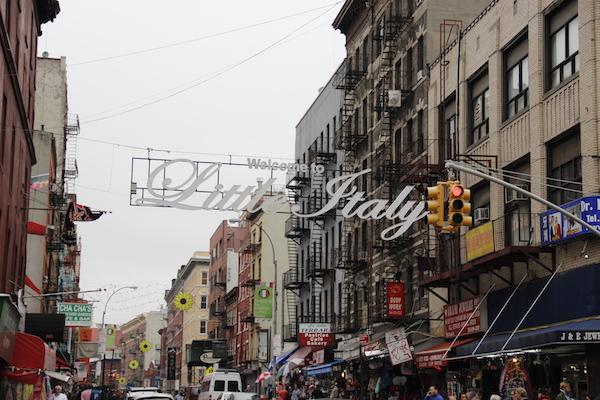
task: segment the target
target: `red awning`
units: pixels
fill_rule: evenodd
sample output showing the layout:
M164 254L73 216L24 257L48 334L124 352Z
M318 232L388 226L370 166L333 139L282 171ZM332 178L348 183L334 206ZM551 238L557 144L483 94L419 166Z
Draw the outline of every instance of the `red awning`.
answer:
M18 332L16 336L14 351L12 357L11 366L24 369L31 369L54 370L56 366L56 358L54 350L53 350L37 336L31 335L26 333Z
M43 236L46 234L46 226L43 225L32 221L28 221L27 224L27 233L29 234Z
M293 365L291 369L295 368L296 367L301 367L305 365L305 360L312 352L312 348L310 347L301 347L292 354L289 359L288 364Z
M458 340L452 344L452 342L445 342L434 346L428 349L415 353L415 361L418 368L439 368L448 364L448 356L442 360L442 358L446 352L464 344L468 343L474 340L473 338L466 339Z

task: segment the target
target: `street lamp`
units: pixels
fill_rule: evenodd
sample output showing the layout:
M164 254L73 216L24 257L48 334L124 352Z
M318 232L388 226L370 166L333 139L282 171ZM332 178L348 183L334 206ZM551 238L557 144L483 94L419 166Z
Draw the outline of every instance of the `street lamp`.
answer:
M106 341L106 337L104 329L105 327L105 317L108 305L112 297L121 290L128 289L136 290L139 287L135 286L123 286L113 291L106 301L102 316L101 326L102 344L103 354L103 358L101 367L102 373L101 378L101 382L103 387L104 383L105 370L104 370L106 358L106 347L105 349ZM112 360L114 357L114 348L113 350L113 356L111 356L109 374L112 367Z
M274 272L273 292L274 296L273 309L273 334L271 340L273 341L275 334L277 331L277 303L278 299L277 286L277 277L278 279L277 270L277 262L275 248L274 244L269 234L259 225L256 225L260 231L260 232L266 236L270 244L272 252ZM229 223L236 224L241 222L241 220L236 218L232 218L234 219L229 219ZM272 344L271 347L270 351L272 351ZM280 332L281 335L284 332ZM278 345L282 345L279 342Z

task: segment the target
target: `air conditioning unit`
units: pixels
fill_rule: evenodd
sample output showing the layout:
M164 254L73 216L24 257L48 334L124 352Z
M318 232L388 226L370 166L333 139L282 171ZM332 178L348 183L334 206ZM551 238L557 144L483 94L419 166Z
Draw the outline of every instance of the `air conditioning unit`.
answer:
M478 208L474 210L474 220L475 224L481 223L489 221L490 217L489 216L489 207L486 207L482 208Z
M514 201L524 201L528 200L527 196L521 193L506 187L505 192L505 200L506 204L510 203ZM515 185L518 187L525 190L529 190L528 185Z
M393 108L401 108L402 104L402 92L399 90L388 90L388 107Z
M424 74L423 70L418 70L417 73L416 78L417 76L417 81L419 81L423 79L424 78Z
M368 256L368 255L367 251L361 251L358 253L358 257L359 261L366 261Z

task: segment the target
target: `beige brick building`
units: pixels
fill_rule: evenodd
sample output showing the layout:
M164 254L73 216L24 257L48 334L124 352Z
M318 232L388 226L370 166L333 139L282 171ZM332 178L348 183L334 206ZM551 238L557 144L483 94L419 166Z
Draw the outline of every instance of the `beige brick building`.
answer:
M429 71L427 139L433 163L454 159L517 184L557 204L563 204L600 192L600 156L598 128L598 37L600 2L593 0L535 1L493 0L473 22L462 27L460 39L456 33L448 39L449 47L431 63ZM491 248L482 255L468 254L467 247L472 245L465 229L452 237L438 238L436 248L429 253L439 260L422 275L421 285L453 305L471 298L484 299L481 309L481 332L490 327L490 336L476 350L474 345L457 351L457 357L485 353L500 353L507 349L525 348L524 336L528 336L529 344L546 355L557 375L533 386L554 388L563 377L579 389L577 395L600 392L599 344L592 342L559 345L538 333L542 328L557 334L573 329L596 326L600 312L593 299L597 291L595 267L600 261L600 241L591 234L569 238L565 237L581 228L555 216L548 217L549 226L543 226L541 217L547 210L546 206L468 174L461 173L456 176L470 190L475 229L470 234L488 231L483 240L491 240ZM440 239L451 242L459 251L441 261ZM444 335L444 321L430 322L430 332ZM585 202L576 201L568 207L577 213L587 207ZM443 304L430 303L430 315L440 315ZM531 359L518 351L519 362L527 363ZM500 336L517 329L513 338ZM538 297L536 305L527 313Z

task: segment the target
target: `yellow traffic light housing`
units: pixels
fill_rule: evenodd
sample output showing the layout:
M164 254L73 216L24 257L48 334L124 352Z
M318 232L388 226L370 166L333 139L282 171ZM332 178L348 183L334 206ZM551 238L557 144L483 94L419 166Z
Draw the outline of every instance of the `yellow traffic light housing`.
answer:
M438 182L437 186L427 187L427 211L429 211L427 218L427 224L441 228L445 225L444 212L445 190L445 182Z
M470 190L466 189L457 182L450 184L449 188L448 211L448 222L450 225L455 227L460 226L472 226L472 219L470 215L471 211L470 196Z

